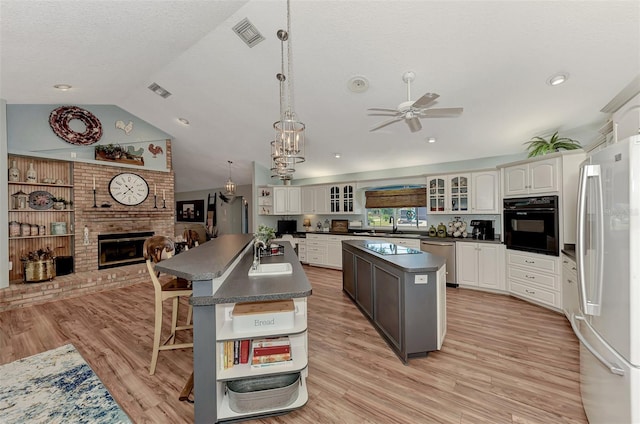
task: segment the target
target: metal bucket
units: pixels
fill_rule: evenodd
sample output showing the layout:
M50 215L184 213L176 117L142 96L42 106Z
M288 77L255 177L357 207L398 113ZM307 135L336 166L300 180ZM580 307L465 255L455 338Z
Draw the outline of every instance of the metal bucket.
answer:
M52 280L56 275L55 270L54 259L47 259L49 260L33 261L23 261L24 279L25 282L39 282L47 280Z

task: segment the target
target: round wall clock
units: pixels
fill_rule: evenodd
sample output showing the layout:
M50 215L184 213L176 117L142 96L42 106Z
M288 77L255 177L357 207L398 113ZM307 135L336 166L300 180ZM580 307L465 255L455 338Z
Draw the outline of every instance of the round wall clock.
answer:
M112 178L109 184L109 192L114 200L126 206L132 206L140 204L145 201L149 193L149 186L144 178L134 173L120 173Z

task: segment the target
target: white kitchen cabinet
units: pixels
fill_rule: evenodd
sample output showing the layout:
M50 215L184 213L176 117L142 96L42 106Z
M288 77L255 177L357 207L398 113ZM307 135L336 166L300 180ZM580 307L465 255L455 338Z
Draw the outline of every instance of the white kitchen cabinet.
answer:
M301 208L303 214L325 214L329 212L328 186L306 186L301 188L302 204Z
M477 214L498 214L502 212L502 205L500 204L499 189L499 171L493 170L491 171L475 172L471 174L471 212Z
M324 235L316 234L307 234L306 241L306 245L307 261L310 265L314 265L323 266L327 263L327 244L326 239Z
M336 214L347 214L356 213L357 209L355 205L355 184L351 183L341 183L337 184L333 184L328 187L328 191L329 213Z
M456 266L457 282L462 286L474 287L499 291L505 291L504 264L504 245L495 243L478 243L462 241L456 243Z
M504 197L516 197L526 195L558 192L560 185L560 159L557 157L547 159L535 160L530 162L513 165L504 168Z
M296 238L297 242L298 256L300 262L304 264L308 262L307 260L306 245L306 239L304 238Z
M342 269L342 246L341 244L343 239L348 239L348 237L339 236L335 235L325 235L326 240L327 250L327 257L326 266Z
M577 269L575 260L566 255L562 255L562 297L563 311L566 317L570 320L572 314L579 312L579 297L577 283Z
M274 214L279 215L288 215L301 214L301 187L280 186L282 187L273 187L273 204Z
M499 174L498 170L467 173L431 176L427 178L427 200L428 214L466 214L470 213L485 214L496 214L501 212L499 193Z
M562 301L562 291L560 281L560 261L557 257L526 252L507 250L506 260L507 282L508 290L510 294L555 310L561 311L563 306Z

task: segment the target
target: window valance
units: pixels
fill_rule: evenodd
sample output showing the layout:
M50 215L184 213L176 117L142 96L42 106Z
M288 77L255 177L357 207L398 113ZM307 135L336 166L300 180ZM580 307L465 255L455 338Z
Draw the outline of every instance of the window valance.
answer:
M418 188L386 189L382 190L371 190L365 192L366 202L365 208L385 208L408 207L425 207L427 202L426 199L426 187L420 187Z

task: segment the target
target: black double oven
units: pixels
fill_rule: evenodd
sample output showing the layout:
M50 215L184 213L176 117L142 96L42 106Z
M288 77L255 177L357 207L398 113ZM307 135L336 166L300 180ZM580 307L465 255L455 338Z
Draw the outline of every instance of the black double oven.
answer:
M559 227L558 196L543 196L539 197L515 198L504 199L504 240L507 248L511 249L555 256L559 256Z

